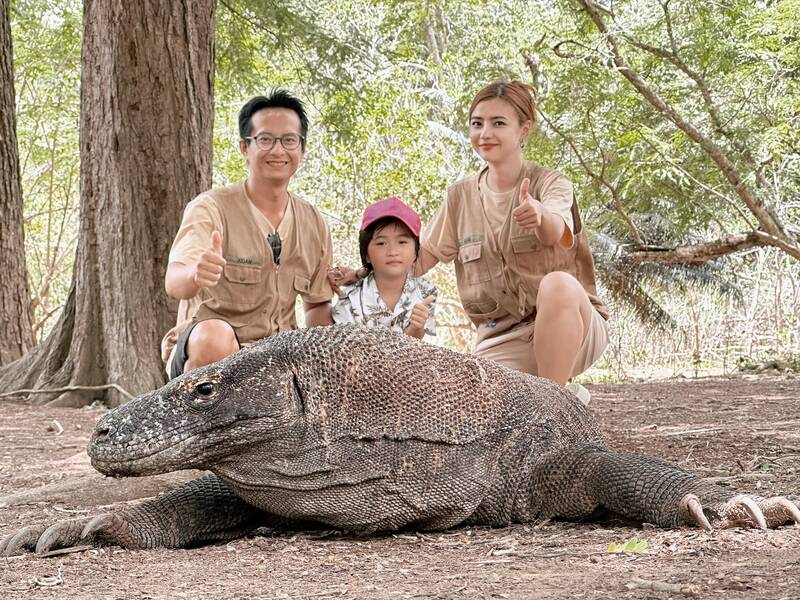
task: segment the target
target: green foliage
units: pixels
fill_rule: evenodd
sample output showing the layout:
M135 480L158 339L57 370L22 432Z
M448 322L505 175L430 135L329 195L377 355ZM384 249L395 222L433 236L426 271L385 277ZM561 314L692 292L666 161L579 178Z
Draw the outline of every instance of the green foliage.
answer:
M624 260L625 250L639 238L645 245L676 246L752 229L754 221L710 157L650 106L610 65L608 49L596 28L574 3L539 0L347 0L313 3L306 0L221 0L217 10L213 184L242 180L247 170L238 151L237 112L250 96L283 86L305 99L312 119L306 157L292 190L318 204L332 228L337 259L351 265L357 263L357 229L364 206L386 195L401 195L427 220L439 206L447 186L480 167L467 138L467 109L476 90L500 75L533 82L545 120L525 148L527 158L564 171L572 180L596 256L598 278L616 305L629 307L640 320L672 330L686 326L674 297L701 291L735 307L742 272L757 268L752 258L721 261L698 268L634 265ZM620 0L606 17L632 67L672 106L718 144L768 207L794 231L800 222L800 154L798 72L800 65L800 1L698 3L687 0ZM12 18L17 74L18 115L32 287L41 297L38 319L63 301L71 270L78 190L78 123L81 5L77 0L14 0ZM470 331L455 301L447 311L449 343L466 348ZM433 277L451 299L456 297L451 269L442 268ZM614 188L620 203L616 206L609 188Z
M12 4L11 25L15 64L15 73L17 132L24 203L25 231L31 293L33 298L35 333L40 338L47 333L55 315L66 300L72 270L77 227L77 210L79 198L79 158L78 143L80 51L82 26L81 3L75 0L62 1L56 4L39 0L18 0Z
M620 544L613 542L609 543L608 548L608 553L642 553L646 551L648 547L648 543L644 540L640 540L635 537L633 537Z

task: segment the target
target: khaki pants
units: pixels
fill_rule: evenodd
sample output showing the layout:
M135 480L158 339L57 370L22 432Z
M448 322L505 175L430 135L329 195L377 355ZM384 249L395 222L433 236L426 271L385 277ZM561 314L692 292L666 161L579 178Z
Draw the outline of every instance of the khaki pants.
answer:
M512 369L536 375L538 371L533 345L535 322L523 324L499 335L484 340L478 344L474 351L475 355L493 360ZM575 376L583 372L599 359L608 344L609 339L607 322L596 310L592 310L592 316L591 323L576 357L571 376Z

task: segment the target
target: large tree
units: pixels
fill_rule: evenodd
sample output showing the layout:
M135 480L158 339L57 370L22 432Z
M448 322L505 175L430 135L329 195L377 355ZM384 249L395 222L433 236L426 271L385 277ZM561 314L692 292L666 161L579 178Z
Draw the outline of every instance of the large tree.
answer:
M3 284L0 288L0 365L9 363L19 358L34 345L31 321L31 310L26 268L23 225L23 203L21 189L16 131L13 57L10 24L10 0L0 0L0 271L3 277Z
M112 383L136 394L161 386L165 377L159 355L160 336L173 324L174 312L162 288L170 244L186 201L210 185L215 0L148 0L126 4L110 0L86 0L84 7L84 32L81 66L81 114L80 125L81 201L79 238L71 291L62 315L49 337L36 350L0 371L0 388L73 389L39 396L41 401L64 406L80 406L99 398L113 405L126 399L119 391L77 389Z

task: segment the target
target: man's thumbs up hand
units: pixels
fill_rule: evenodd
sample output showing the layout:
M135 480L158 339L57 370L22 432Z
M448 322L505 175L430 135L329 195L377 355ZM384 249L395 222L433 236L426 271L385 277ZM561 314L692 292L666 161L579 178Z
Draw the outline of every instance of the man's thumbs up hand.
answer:
M529 194L530 178L525 178L522 182L520 189L519 201L519 206L513 210L512 215L518 225L526 229L536 229L541 225L542 219L542 203L535 199Z
M211 249L213 252L221 257L222 255L222 237L219 231L213 230L211 237Z
M198 258L194 266L194 271L193 282L200 288L208 288L216 286L221 276L226 262L222 255L222 237L219 231L214 230L211 235L211 247L203 252Z

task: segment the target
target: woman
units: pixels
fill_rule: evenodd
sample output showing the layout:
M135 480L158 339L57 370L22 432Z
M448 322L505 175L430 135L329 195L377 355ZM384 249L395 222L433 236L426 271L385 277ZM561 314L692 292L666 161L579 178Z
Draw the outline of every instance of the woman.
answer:
M480 172L450 186L444 202L423 233L416 274L421 275L440 262L455 261L457 284L462 305L477 328L477 342L474 353L518 370L545 377L565 385L569 378L582 372L600 357L608 342L607 309L596 293L593 263L570 181L558 172L524 160L521 152L537 117L531 88L520 81L491 83L474 97L470 110L470 137L473 148L487 164ZM583 402L589 402L586 390L580 388Z

